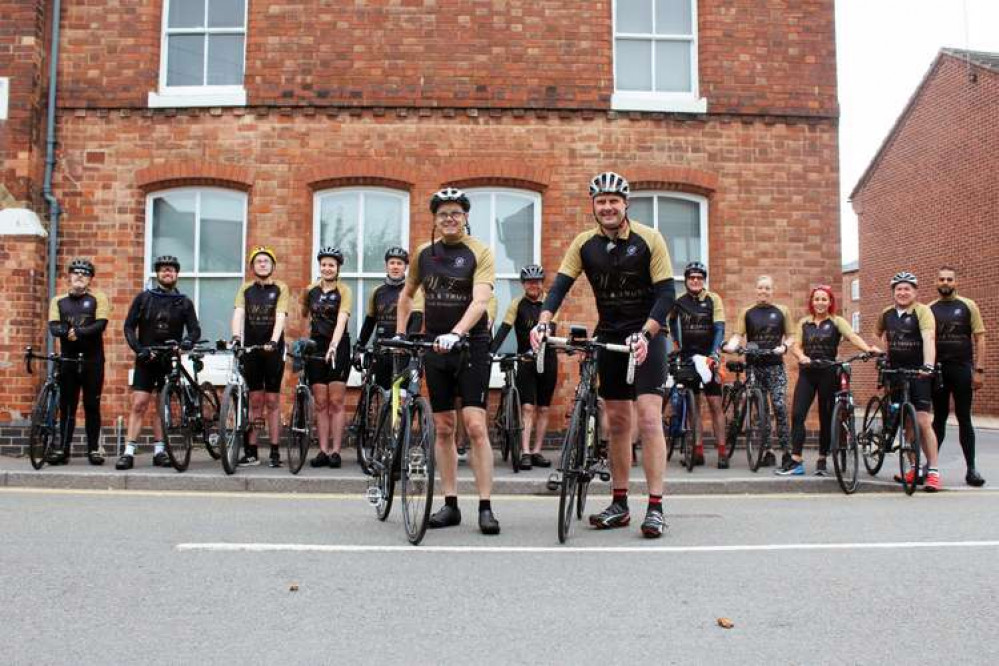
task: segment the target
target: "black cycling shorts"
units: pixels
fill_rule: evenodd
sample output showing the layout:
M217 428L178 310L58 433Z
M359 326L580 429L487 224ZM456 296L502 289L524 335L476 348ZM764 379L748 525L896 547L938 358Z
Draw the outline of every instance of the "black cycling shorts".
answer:
M134 367L132 382L132 388L137 391L150 392L158 392L165 385L165 380L171 369L171 363L169 358L158 357L148 362L136 361Z
M471 338L469 348L466 354L455 351L443 354L430 351L425 354L425 375L432 411L436 413L455 410L455 397L462 399L462 407L479 407L485 409L487 405L491 361L489 351L489 339L485 337Z
M910 396L910 400L916 410L920 412L932 412L933 378L920 378L908 379ZM901 389L897 388L892 394L901 400Z
M538 373L534 362L522 362L518 364L516 376L516 385L522 405L526 404L535 405L539 407L547 407L551 405L558 378L558 366L556 354L552 353L545 358L545 373Z
M308 385L321 384L327 384L335 382L346 382L350 372L351 362L350 340L348 335L343 335L335 354L333 367L323 361L309 359L306 363L306 376ZM309 355L316 356L325 356L328 351L331 340L327 338L313 338L317 348Z
M269 393L280 393L285 368L284 353L284 344L282 343L273 351L255 350L243 356L243 366L242 371L249 391L265 391Z
M634 382L630 385L626 383L628 360L628 354L601 350L598 357L599 396L607 400L621 400L634 401L638 395L652 394L664 397L666 392L665 387L668 371L666 362L667 356L667 343L665 333L661 332L649 342L647 356L643 364L635 368ZM624 344L628 336L611 336L599 335L599 341L607 343Z

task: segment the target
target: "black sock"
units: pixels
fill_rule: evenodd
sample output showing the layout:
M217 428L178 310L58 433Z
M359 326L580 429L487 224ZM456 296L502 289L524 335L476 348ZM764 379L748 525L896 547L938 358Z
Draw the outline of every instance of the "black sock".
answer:
M656 495L650 494L649 497L648 509L651 510L655 509L661 512L662 510L662 495Z
M280 445L271 444L270 447L270 458L276 458L280 457Z
M449 496L445 495L445 506L457 509L458 507L458 500L457 496Z
M257 445L253 444L247 444L245 447L245 453L247 457L257 457Z
M479 499L479 511L481 512L487 510L491 510L491 500L487 499Z
M628 504L627 497L628 493L628 489L613 489L612 493L612 499L613 503L618 504L626 508L627 508Z

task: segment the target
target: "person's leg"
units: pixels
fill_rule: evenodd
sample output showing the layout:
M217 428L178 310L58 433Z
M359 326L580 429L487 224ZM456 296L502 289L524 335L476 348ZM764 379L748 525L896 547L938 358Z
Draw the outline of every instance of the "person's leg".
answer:
M260 390L251 390L249 393L249 417L251 424L262 422L266 422L267 417L266 408L266 392L261 388ZM257 455L258 427L255 426L250 429L248 438L247 455L255 457Z
M609 450L608 455L611 472L613 490L627 492L629 485L630 470L632 457L631 449L632 439L633 401L605 399L604 406L609 432Z
M73 436L75 431L76 415L82 383L81 373L74 366L67 364L64 368L60 380L60 418L61 430L59 444L53 451L49 459L49 463L58 464L68 462L70 455Z
M792 458L799 463L803 458L803 448L806 437L806 420L817 389L816 385L812 380L812 374L805 370L800 370L793 396L792 407Z
M330 406L329 385L320 383L316 383L311 385L314 403L314 407L318 433L318 437L320 452L328 456L330 449L330 423L329 410Z
M642 443L643 457L642 461L649 494L661 497L663 493L666 456L666 445L662 427L661 415L662 409L662 398L659 394L640 394L636 400L638 416L638 429Z
M834 406L838 380L837 372L833 369L823 371L819 379L818 390L820 424L819 435L819 456L823 461L829 453L831 444L832 413Z
M972 471L975 467L975 433L971 415L974 392L972 383L973 379L973 366L970 364L954 365L949 370L954 399L954 408L959 427L959 438L967 469Z
M534 443L531 451L533 455L538 456L542 455L542 449L547 432L547 428L549 419L550 407L545 406L543 407L538 407L534 433Z
M103 463L103 458L98 456L100 449L101 429L102 423L100 407L104 382L104 359L94 359L90 366L86 368L83 387L83 404L86 424L87 446L88 455L93 454L90 461L99 464L98 460Z
M470 463L476 483L480 500L489 500L491 496L491 491L493 479L493 455L488 435L486 410L482 407L466 406L460 411L465 430L468 435L472 452Z
M952 385L950 380L949 365L944 365L941 375L935 383L932 398L933 419L932 426L938 442L938 452L946 438L946 426L950 413L950 402L952 391Z
M719 460L726 457L727 450L725 417L723 409L722 399L721 395L706 395L706 400L709 410L714 435L716 439Z
M534 427L535 415L536 412L534 404L523 403L521 407L522 429L522 434L521 443L523 455L531 455L532 428ZM515 453L511 451L511 456Z
M329 413L330 435L332 448L335 453L339 453L341 450L346 417L345 409L346 389L346 382L334 382L329 385Z
M435 427L435 443L436 465L440 475L442 490L445 497L457 496L457 452L454 443L456 414L454 410L435 412L433 416Z

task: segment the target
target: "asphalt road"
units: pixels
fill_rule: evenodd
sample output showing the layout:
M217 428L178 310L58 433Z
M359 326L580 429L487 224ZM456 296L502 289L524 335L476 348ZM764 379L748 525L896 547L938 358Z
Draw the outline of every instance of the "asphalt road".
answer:
M994 573L999 544L999 493L988 491L905 497L900 494L857 495L691 496L668 499L669 534L659 541L642 540L637 530L644 499L632 498L636 526L610 533L577 528L567 548L557 545L554 500L542 497L499 497L493 502L504 532L493 539L477 534L473 499L464 499L465 525L429 534L420 548L408 546L397 511L383 525L358 496L101 492L4 489L0 493L0 661L11 664L71 664L283 663L294 664L721 663L790 664L915 662L997 663L999 647L991 632L999 618L999 578ZM720 616L735 623L730 630L717 626Z

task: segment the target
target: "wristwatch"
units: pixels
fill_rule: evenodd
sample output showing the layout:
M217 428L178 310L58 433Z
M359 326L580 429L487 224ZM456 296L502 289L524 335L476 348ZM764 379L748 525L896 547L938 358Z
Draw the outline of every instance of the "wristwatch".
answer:
M641 333L645 338L647 342L651 342L654 336L652 334L648 329L642 329Z

